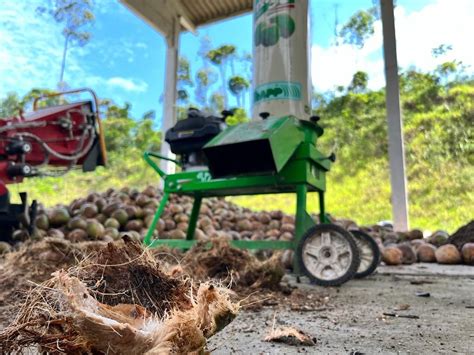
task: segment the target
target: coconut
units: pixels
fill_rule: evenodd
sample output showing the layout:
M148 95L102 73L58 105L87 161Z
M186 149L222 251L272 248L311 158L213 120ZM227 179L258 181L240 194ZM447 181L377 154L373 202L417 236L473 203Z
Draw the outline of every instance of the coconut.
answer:
M128 231L126 232L120 233L120 238L124 238L126 236L132 239L133 240L137 241L141 241L142 239L142 238L139 232L135 231Z
M86 231L82 229L74 229L66 235L66 239L70 241L75 243L78 242L86 241L88 236Z
M86 230L87 226L87 221L81 217L77 216L75 217L74 217L68 222L67 226L69 230L80 229Z
M91 203L86 203L82 205L80 211L81 215L82 215L87 218L91 218L95 217L98 213L98 208L95 204Z
M97 207L99 212L102 212L105 207L106 207L107 203L106 199L102 198L99 198L95 203Z
M99 213L95 218L98 222L102 224L107 220L107 216L106 216L103 214Z
M267 231L265 235L267 236L265 237L272 237L276 238L280 236L280 231L277 229L271 229Z
M398 243L400 239L400 237L397 233L393 232L389 232L385 234L384 233L383 240L384 245L388 245L394 243Z
M61 239L65 238L64 237L64 233L59 229L50 229L49 231L48 229L47 235L50 237Z
M29 235L27 231L19 229L20 230L15 230L12 235L12 239L16 241L24 241L28 239Z
M93 239L98 239L104 235L105 230L104 226L97 221L92 219L87 222L87 226L86 231L88 236Z
M177 224L177 229L179 229L185 232L187 232L188 228L188 223L184 222L181 222Z
M142 193L147 196L152 198L158 196L158 190L153 186L147 186L143 191Z
M87 199L87 202L93 203L99 199L100 197L100 195L98 193L94 192L92 193L91 193L87 196L86 201Z
M147 197L149 196L143 194L139 194L136 198L135 201L136 205L142 207L146 205L150 201L150 197Z
M428 238L428 242L438 247L446 243L449 237L449 235L447 232L440 230L439 230L435 232Z
M292 233L294 233L295 228L294 224L286 223L281 225L281 232L283 233L287 232Z
M416 250L417 256L419 261L422 262L436 262L436 257L435 255L436 247L431 244L427 243L423 243L418 246Z
M189 220L189 216L183 213L179 213L174 216L174 221L177 223L183 223L183 222L187 223Z
M417 229L414 229L406 233L406 238L409 240L414 240L423 239L423 233L421 230Z
M236 227L237 231L248 231L252 230L252 222L246 219L245 219L237 222Z
M123 209L116 209L111 215L111 217L115 219L119 222L121 226L125 226L129 218L129 216L125 210Z
M438 263L443 264L457 264L461 262L461 255L459 251L455 245L451 244L446 244L444 245L439 247L435 252L436 259Z
M104 223L104 227L107 228L113 228L118 230L120 228L120 224L119 221L114 218L110 217L112 218L108 218Z
M268 229L280 229L280 221L276 220L271 220L269 224L268 225Z
M120 239L120 234L118 230L118 229L111 227L107 227L109 228L105 228L104 235L104 236L108 236L112 238L113 240L117 240Z
M293 240L293 234L289 232L285 232L281 234L279 239L283 241L289 241Z
M137 218L136 217L137 207L132 205L127 205L122 208L126 211L129 219Z
M126 223L125 228L126 231L135 231L139 232L143 227L143 225L144 225L142 220L134 219L135 220L131 220Z
M186 237L186 233L184 231L177 229L176 229L169 232L169 238L172 239L185 239Z
M411 241L410 240L410 245L414 248L415 252L416 252L419 246L422 245L427 244L425 240L421 239L416 239Z
M468 264L469 265L474 265L474 243L465 243L462 248L462 255L464 263Z
M102 211L102 213L110 217L114 211L118 210L122 205L122 203L120 202L110 202Z
M176 227L176 222L174 220L170 219L166 219L164 220L165 224L165 230L169 231L175 229Z
M37 216L35 222L36 227L42 230L48 230L49 228L49 220L47 215L45 214L41 214Z
M263 212L259 214L258 219L262 224L266 224L270 223L271 219L271 217L269 213Z
M417 257L415 252L411 245L408 243L402 243L397 246L398 248L402 253L402 263L405 264L413 264L413 263L417 262Z
M173 214L183 213L184 212L184 208L181 205L173 203L169 205L169 211Z
M12 249L11 245L6 242L0 241L0 255L5 254L11 251Z
M398 265L402 264L403 254L401 250L395 246L389 246L391 247L387 247L383 248L382 253L382 259L385 263L387 265Z
M65 207L58 207L51 209L49 212L49 221L51 226L56 227L60 227L67 224L70 219L70 215L68 211Z
M284 215L281 220L282 224L293 224L294 226L295 222L295 217L290 215Z

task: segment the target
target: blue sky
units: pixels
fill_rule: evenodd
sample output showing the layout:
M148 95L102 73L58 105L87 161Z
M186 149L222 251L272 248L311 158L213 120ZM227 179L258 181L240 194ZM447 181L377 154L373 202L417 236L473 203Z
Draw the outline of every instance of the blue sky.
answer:
M100 97L113 99L117 103L131 102L133 115L138 118L145 112L153 109L157 111L158 126L162 110L160 100L163 91L165 58L165 43L161 35L146 24L118 2L111 0L96 0L96 22L92 30L92 41L84 47L72 49L68 55L65 79L70 87L88 86L96 90ZM34 9L45 0L0 0L0 97L4 97L7 92L13 91L22 95L34 87L55 88L58 80L63 40L60 26L47 17L38 16ZM457 58L474 67L474 54L470 47L471 37L474 32L474 0L398 0L396 14L399 61L402 67L415 66L424 70L431 70L442 61ZM343 24L357 9L366 9L372 6L372 0L311 0L312 38L312 76L313 86L320 91L330 90L338 85L347 85L356 70L365 70L370 74L370 87L377 88L383 86L383 73L381 25L376 23L375 28L376 32L363 49L341 44L335 46L334 35L335 14L337 7L338 23ZM201 28L198 37L188 33L181 35L181 54L189 58L193 69L197 69L200 64L196 54L200 44L200 36L210 36L213 46L224 44L234 44L242 52L251 52L252 17L247 15ZM451 44L454 49L444 58L433 59L431 49L443 43Z

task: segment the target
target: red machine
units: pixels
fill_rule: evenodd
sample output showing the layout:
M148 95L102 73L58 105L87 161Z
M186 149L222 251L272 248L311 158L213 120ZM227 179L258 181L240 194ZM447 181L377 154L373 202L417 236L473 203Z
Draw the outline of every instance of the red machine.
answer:
M97 166L106 164L106 150L99 115L98 102L95 93L89 89L82 89L43 96L34 100L32 113L23 114L21 111L18 116L0 119L0 240L10 241L14 230L21 226L32 232L36 215L36 200L29 207L26 193L20 193L21 204L11 204L9 193L6 184L21 183L25 177L48 176L59 176L76 167L81 166L83 171L93 171ZM38 108L38 103L47 98L76 94L86 92L92 96L92 100L64 104L42 108Z

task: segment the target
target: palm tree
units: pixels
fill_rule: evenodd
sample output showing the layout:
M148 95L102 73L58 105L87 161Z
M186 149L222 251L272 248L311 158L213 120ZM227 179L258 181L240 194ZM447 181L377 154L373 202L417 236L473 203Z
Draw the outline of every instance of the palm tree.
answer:
M231 93L236 97L237 102L237 106L245 108L245 91L249 88L250 84L248 80L240 76L234 76L229 79L228 86Z

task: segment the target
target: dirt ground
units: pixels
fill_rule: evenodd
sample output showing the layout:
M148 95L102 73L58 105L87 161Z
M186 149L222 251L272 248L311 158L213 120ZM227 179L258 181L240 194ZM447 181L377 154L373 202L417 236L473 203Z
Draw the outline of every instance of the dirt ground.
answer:
M339 354L412 353L416 354L453 353L474 354L474 268L460 265L446 266L427 264L415 264L411 266L393 267L380 267L376 274L361 280L353 280L338 288L324 288L310 285L303 280L298 285L292 276L285 279L291 284L296 284L299 288L329 297L329 304L316 310L292 311L285 305L264 306L260 311L244 311L222 332L210 339L209 348L213 354L279 354L304 353ZM262 341L273 325L278 326L291 326L299 328L317 339L317 344L313 347L300 347ZM429 293L429 297L416 296L418 292ZM393 315L407 316L412 318L393 317Z

